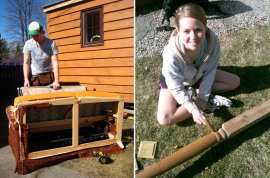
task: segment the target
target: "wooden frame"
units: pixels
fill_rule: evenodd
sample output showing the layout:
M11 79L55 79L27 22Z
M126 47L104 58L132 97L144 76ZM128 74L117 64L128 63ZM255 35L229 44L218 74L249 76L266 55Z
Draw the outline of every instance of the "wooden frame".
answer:
M93 46L104 45L104 40L103 15L103 6L98 6L100 7L95 7L81 12L81 47L86 47ZM88 23L87 16L98 12L99 16L99 34L93 36L90 41L88 40L89 36L88 35L90 34L87 34L88 30L87 28L91 28L93 32L94 27L91 24L91 26ZM99 38L99 40L97 41L91 41L95 39L95 38Z
M26 158L31 159L37 159L57 155L90 148L104 146L116 143L122 148L124 147L121 141L122 133L122 126L124 105L124 101L122 98L112 97L92 97L80 97L74 98L76 97L61 98L49 100L40 100L18 103L17 107L19 108L23 106L29 106L39 104L49 104L53 106L56 105L72 105L72 120L68 119L64 120L46 121L35 123L27 123L26 113L24 114L23 121L24 124L27 124L29 129L33 129L33 131L40 131L44 130L53 129L52 125L53 126L58 128L62 126L69 125L72 123L72 145L63 147L45 150L31 152L26 155ZM108 102L117 102L117 111L115 115L116 119L116 135L108 135L109 139L80 144L79 143L79 124L84 122L91 121L91 122L100 120L105 119L105 116L98 116L79 118L79 110L81 104L96 103L105 103Z

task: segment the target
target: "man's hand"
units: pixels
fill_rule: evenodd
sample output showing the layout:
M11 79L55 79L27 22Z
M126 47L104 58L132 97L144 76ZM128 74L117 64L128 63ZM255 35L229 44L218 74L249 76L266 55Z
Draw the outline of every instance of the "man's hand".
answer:
M24 87L30 87L30 83L28 79L24 81Z
M52 89L57 90L61 88L60 84L58 83L60 82L55 82L57 81L53 82L50 86Z

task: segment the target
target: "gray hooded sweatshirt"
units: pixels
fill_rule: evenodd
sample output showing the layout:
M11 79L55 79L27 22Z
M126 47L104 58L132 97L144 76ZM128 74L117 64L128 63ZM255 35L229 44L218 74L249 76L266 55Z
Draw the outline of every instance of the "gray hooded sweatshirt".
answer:
M208 48L203 58L203 62L198 68L194 67L186 52L187 50L184 45L179 43L178 31L174 30L170 38L169 43L164 49L163 54L163 61L162 74L164 75L167 86L178 103L182 105L190 112L197 105L193 102L185 89L185 86L192 86L200 80L199 93L197 97L206 102L208 101L208 98L211 92L211 88L215 77L217 67L219 63L220 57L220 45L217 37L211 30L207 28L206 33L206 38L208 41Z

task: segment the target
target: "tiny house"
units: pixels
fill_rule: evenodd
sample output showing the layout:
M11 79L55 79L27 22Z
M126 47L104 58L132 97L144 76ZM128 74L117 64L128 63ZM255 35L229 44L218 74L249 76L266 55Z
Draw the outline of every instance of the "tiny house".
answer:
M47 16L47 33L48 37L55 41L59 50L58 60L59 58L59 66L60 82L78 82L82 85L86 86L87 90L103 92L115 93L123 97L125 102L133 104L134 94L134 0L70 0L68 1L57 1L49 4L44 7L44 11Z

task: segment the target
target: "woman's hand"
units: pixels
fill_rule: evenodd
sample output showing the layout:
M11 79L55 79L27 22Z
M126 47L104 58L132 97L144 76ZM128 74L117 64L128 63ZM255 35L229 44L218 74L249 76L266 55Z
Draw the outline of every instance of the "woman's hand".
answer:
M205 115L200 109L196 108L194 108L191 113L194 121L195 122L199 124L207 125L206 124L206 119Z

